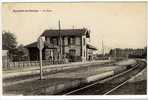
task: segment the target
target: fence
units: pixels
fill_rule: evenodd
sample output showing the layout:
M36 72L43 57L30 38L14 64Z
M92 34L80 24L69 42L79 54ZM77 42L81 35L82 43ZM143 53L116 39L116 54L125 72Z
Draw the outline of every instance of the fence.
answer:
M27 67L38 67L40 63L39 61L21 61L17 62L3 62L3 70L8 70L15 69L19 69ZM62 64L66 63L66 62L62 60L63 61L56 60L58 61L55 61L43 60L42 65L43 63L43 66L55 64Z

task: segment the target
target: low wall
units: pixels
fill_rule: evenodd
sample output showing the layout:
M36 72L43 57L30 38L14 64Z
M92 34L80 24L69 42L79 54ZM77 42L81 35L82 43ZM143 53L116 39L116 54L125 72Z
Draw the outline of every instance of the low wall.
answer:
M123 60L116 63L114 64L119 65L123 65L121 66L126 65L131 65L136 63L136 60L132 59L126 59L128 60Z

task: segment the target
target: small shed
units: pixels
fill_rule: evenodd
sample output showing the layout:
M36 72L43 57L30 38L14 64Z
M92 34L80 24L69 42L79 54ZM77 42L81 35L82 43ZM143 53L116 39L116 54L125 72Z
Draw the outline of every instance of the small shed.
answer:
M29 57L30 61L35 61L39 60L39 50L37 46L37 42L33 42L33 43L26 45L25 48L27 48L29 52ZM55 47L55 46L50 44L50 46L46 41L44 44L44 47L42 51L42 57L44 61L45 59L45 55L46 57L45 50L46 49L57 49L57 47Z

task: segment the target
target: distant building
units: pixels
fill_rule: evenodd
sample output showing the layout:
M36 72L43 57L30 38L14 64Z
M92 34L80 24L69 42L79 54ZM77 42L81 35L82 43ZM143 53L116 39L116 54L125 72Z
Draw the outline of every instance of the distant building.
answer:
M66 58L71 62L78 61L84 61L88 59L88 56L91 56L92 53L90 52L94 52L92 51L97 49L95 47L90 45L91 44L87 44L87 39L90 38L90 31L88 29L84 28L82 29L63 29L59 31L58 29L50 30L45 30L42 34L41 36L45 38L44 48L42 52L43 52L43 59L46 60L58 60L60 56L60 54L61 52L63 56L61 57ZM29 54L30 60L38 60L39 58L39 50L37 48L37 41L26 46L25 47L29 50Z
M146 56L146 51L147 53L146 48L130 49L132 48L125 49L115 48L117 49L112 49L110 52L110 56L113 57L122 57L126 58L124 57L129 58L145 58Z

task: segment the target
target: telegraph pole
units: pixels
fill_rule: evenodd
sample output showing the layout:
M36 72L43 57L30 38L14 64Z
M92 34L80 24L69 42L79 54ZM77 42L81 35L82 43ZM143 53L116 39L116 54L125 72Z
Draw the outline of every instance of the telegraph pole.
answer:
M117 55L116 49L115 47L115 59Z
M60 52L60 57L59 57L61 61L62 57L62 41L61 32L61 28L60 19L59 21L59 40Z
M104 57L104 44L102 39L102 53Z

